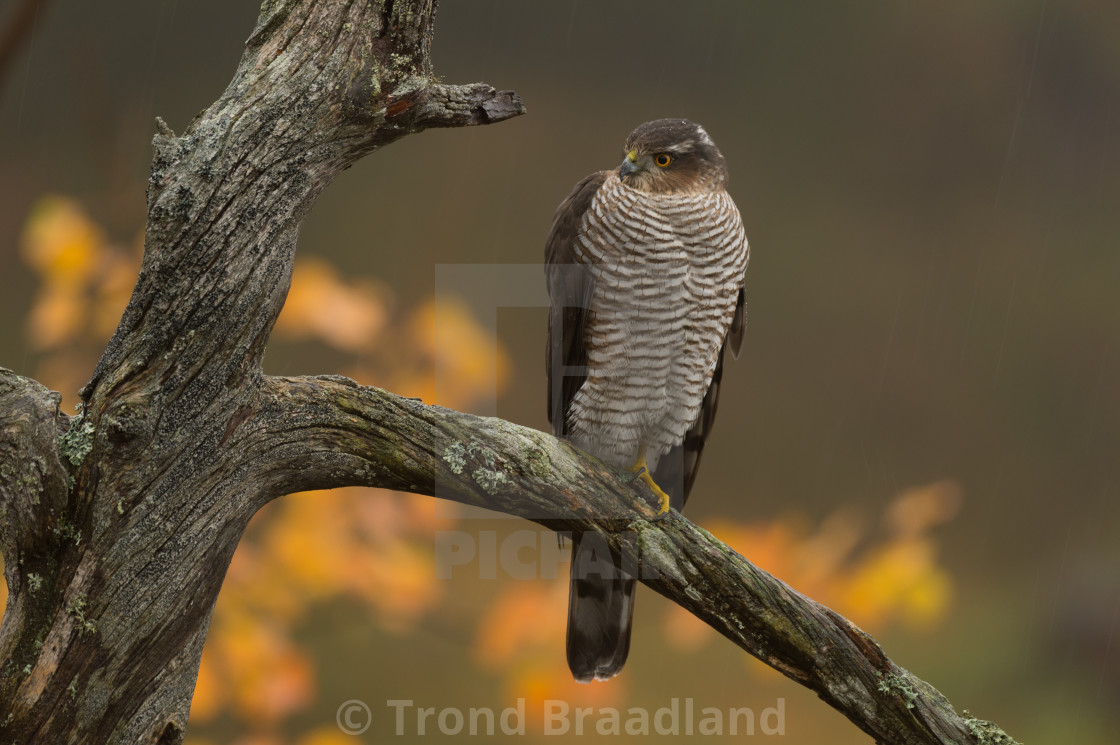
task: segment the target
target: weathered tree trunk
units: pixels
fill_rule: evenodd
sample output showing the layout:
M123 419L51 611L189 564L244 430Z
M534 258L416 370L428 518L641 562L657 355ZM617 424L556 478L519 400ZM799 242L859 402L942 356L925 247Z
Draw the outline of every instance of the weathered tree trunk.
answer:
M146 245L140 277L122 321L82 394L85 409L73 419L59 412L58 397L34 382L0 368L0 543L10 595L0 634L0 741L24 743L179 743L182 739L209 618L230 559L250 517L268 500L298 490L362 484L425 493L523 516L558 530L598 530L612 547L642 569L643 582L699 616L744 649L812 689L880 742L973 743L985 722L961 719L939 693L893 664L873 640L841 617L783 585L677 514L659 521L639 490L598 461L541 432L421 404L339 378L268 378L260 372L263 351L288 289L299 224L323 189L358 157L422 128L493 123L524 112L518 96L483 85L450 86L437 83L428 61L434 0L267 0L230 87L178 137L160 121L149 185Z
M234 78L222 96L177 137L161 122L149 184L146 247L142 270L130 304L91 381L83 391L84 413L69 422L42 388L7 373L4 379L3 551L11 597L0 637L0 652L7 661L0 684L0 740L30 743L175 742L181 740L209 618L231 556L249 518L270 498L291 490L269 462L271 445L253 425L268 389L259 363L288 288L299 224L327 183L363 155L408 133L434 126L456 126L502 120L523 112L519 99L486 86L446 86L435 83L428 58L434 2L266 2Z

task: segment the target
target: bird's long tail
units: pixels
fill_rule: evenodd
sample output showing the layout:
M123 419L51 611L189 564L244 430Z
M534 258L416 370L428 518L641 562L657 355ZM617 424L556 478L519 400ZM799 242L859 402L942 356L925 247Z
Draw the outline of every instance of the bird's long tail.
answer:
M604 680L619 674L627 658L630 642L636 586L636 581L618 567L605 543L593 534L573 537L567 641L567 660L573 675L578 682L589 682L595 679Z

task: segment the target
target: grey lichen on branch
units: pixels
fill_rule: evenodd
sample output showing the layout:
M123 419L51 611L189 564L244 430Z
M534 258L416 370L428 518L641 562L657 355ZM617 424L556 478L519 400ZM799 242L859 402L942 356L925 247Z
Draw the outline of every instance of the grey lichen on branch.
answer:
M58 410L58 397L34 382L0 369L0 540L11 595L0 633L0 742L181 742L207 625L231 556L251 515L271 499L306 489L367 485L422 493L518 515L557 530L594 531L651 587L696 615L745 650L811 689L881 743L975 743L984 726L966 723L932 687L893 664L875 641L837 614L790 589L675 512L659 522L642 484L547 434L499 420L441 409L339 378L266 378L260 369L264 350L288 289L300 222L332 179L364 154L423 128L490 124L525 112L517 95L485 84L447 85L437 81L429 61L434 0L267 0L233 79L219 98L178 135L163 123L154 140L144 261L132 298L83 395L83 414L72 421Z
M0 366L0 550L6 558L5 571L11 592L13 582L19 587L21 574L35 568L25 565L28 558L42 549L42 542L49 539L65 506L69 479L59 446L67 430L68 417L59 410L61 396L34 381Z
M842 616L806 597L760 569L706 531L674 512L660 521L640 482L541 432L502 421L430 406L337 378L267 378L256 428L267 435L267 470L280 475L279 489L363 485L413 491L526 518L555 530L595 532L644 583L698 617L746 651L813 691L880 743L940 744L976 742L976 731L936 689L891 661L876 641Z
M0 370L0 541L10 593L0 635L0 742L180 742L208 622L230 558L250 517L270 498L290 490L253 467L260 455L253 428L262 393L261 359L290 283L298 227L324 189L359 157L423 128L494 123L525 111L516 95L481 84L454 86L439 84L429 60L435 0L268 0L227 89L179 133L158 119L147 197L148 214L142 269L126 311L82 395L83 413L72 420L58 410L58 397L32 381ZM370 477L386 478L395 465L371 460L358 464Z
M973 718L968 710L964 710L965 722L971 732L977 739L978 745L1021 745L1015 739L1008 735L997 725L989 721Z

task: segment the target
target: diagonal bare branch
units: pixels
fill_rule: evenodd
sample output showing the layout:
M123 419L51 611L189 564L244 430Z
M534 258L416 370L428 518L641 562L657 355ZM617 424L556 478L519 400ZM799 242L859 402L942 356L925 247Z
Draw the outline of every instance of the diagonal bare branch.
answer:
M249 468L257 453L240 445L240 426L260 408L263 351L288 291L299 225L324 189L357 159L405 135L430 127L487 124L525 111L516 95L483 85L445 86L435 78L429 57L435 0L267 0L227 89L179 134L158 119L151 170L143 265L127 309L83 394L83 413L66 424L50 394L30 381L0 374L0 439L0 548L4 553L11 592L0 632L0 742L121 743L181 742L209 618L231 556L266 487ZM48 493L37 502L23 487L41 484Z
M974 743L978 720L962 718L940 692L891 661L874 639L846 619L761 570L706 531L676 513L659 521L640 481L633 483L590 455L544 433L498 419L475 416L432 406L334 376L314 378L266 378L259 415L249 426L262 459L253 469L271 476L276 495L289 490L364 485L422 493L529 519L555 530L597 531L646 585L697 616L747 652L811 690L881 743L939 744Z
M178 136L159 121L149 191L144 265L122 322L83 392L84 412L69 421L57 412L57 398L33 382L0 370L0 548L6 557L11 595L0 633L0 740L27 742L181 743L207 624L226 568L248 519L263 502L294 490L360 484L414 491L518 515L555 529L598 532L647 585L694 613L748 652L814 691L881 743L1008 743L994 725L960 717L937 691L890 661L875 641L838 615L782 584L676 513L660 521L638 486L605 465L546 434L498 420L432 407L340 378L266 378L259 368L265 346L288 289L299 225L323 189L344 169L374 149L425 128L494 123L525 112L517 95L482 84L452 86L438 83L430 64L433 0L267 0L228 89Z

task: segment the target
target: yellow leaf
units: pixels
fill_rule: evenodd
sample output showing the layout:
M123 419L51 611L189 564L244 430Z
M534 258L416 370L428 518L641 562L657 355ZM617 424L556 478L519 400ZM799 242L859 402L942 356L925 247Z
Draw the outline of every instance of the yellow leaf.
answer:
M97 264L103 249L103 237L101 232L77 203L64 197L50 196L40 199L33 209L24 230L21 243L23 256L27 264L43 276L48 284L79 284L88 279Z
M948 598L947 578L935 565L933 558L933 545L927 538L888 544L875 552L855 570L841 593L843 610L858 624L870 627L878 627L894 616L899 614L912 602L913 618L933 619L943 610Z
M370 282L342 281L334 267L321 260L312 258L299 258L295 263L290 290L276 327L277 333L296 339L315 338L337 348L352 352L370 348L385 324L387 313L383 302Z
M91 361L79 352L68 348L49 354L40 362L35 377L50 389L62 392L64 401L69 400L71 407L76 399L76 394L80 387L88 381L93 370L95 360Z
M667 609L664 626L664 634L668 643L683 653L692 653L698 650L712 638L715 633L713 629L688 611L676 605L672 605Z
M47 349L59 346L78 337L83 330L88 313L88 303L83 295L69 284L49 284L36 300L28 319L28 334L31 344L38 349Z
M559 647L565 633L568 580L565 576L549 584L520 582L509 585L489 606L479 624L475 645L475 657L480 663L489 667L500 668L510 662L527 648L543 645Z
M929 629L943 618L952 598L952 582L947 572L931 566L910 588L905 597L905 603L902 609L904 620L913 627L921 629Z
M906 490L894 499L889 507L885 517L888 528L897 536L911 536L920 534L952 519L959 510L961 502L960 487L953 481L941 481L922 487Z
M354 736L341 732L336 725L335 727L324 727L304 735L297 741L297 745L355 745L356 741Z
M428 302L416 312L410 325L415 344L432 363L434 371L412 389L428 394L420 396L427 402L452 407L461 407L487 393L493 398L507 383L511 365L506 352L498 345L494 334L479 325L467 306L454 299L442 298Z
M286 633L252 618L227 615L222 621L222 629L215 639L215 652L221 657L229 687L229 693L236 711L244 718L255 721L276 721L310 702L314 688L313 672L310 663L302 651L291 642Z
M625 675L606 681L594 681L589 684L576 683L564 661L562 648L558 647L548 658L534 659L519 666L508 679L506 685L506 699L512 702L519 698L525 698L526 731L542 731L545 701L563 701L573 710L583 707L601 708L615 706L626 699L627 689L627 679ZM585 734L595 734L592 730L585 730Z
M101 339L109 338L118 325L136 282L140 264L139 257L127 257L122 254L109 254L105 258L96 292L93 308L92 331Z
M211 720L221 708L223 697L221 681L221 673L215 669L216 665L214 654L210 651L211 647L207 646L204 650L190 710L190 722L199 723Z

